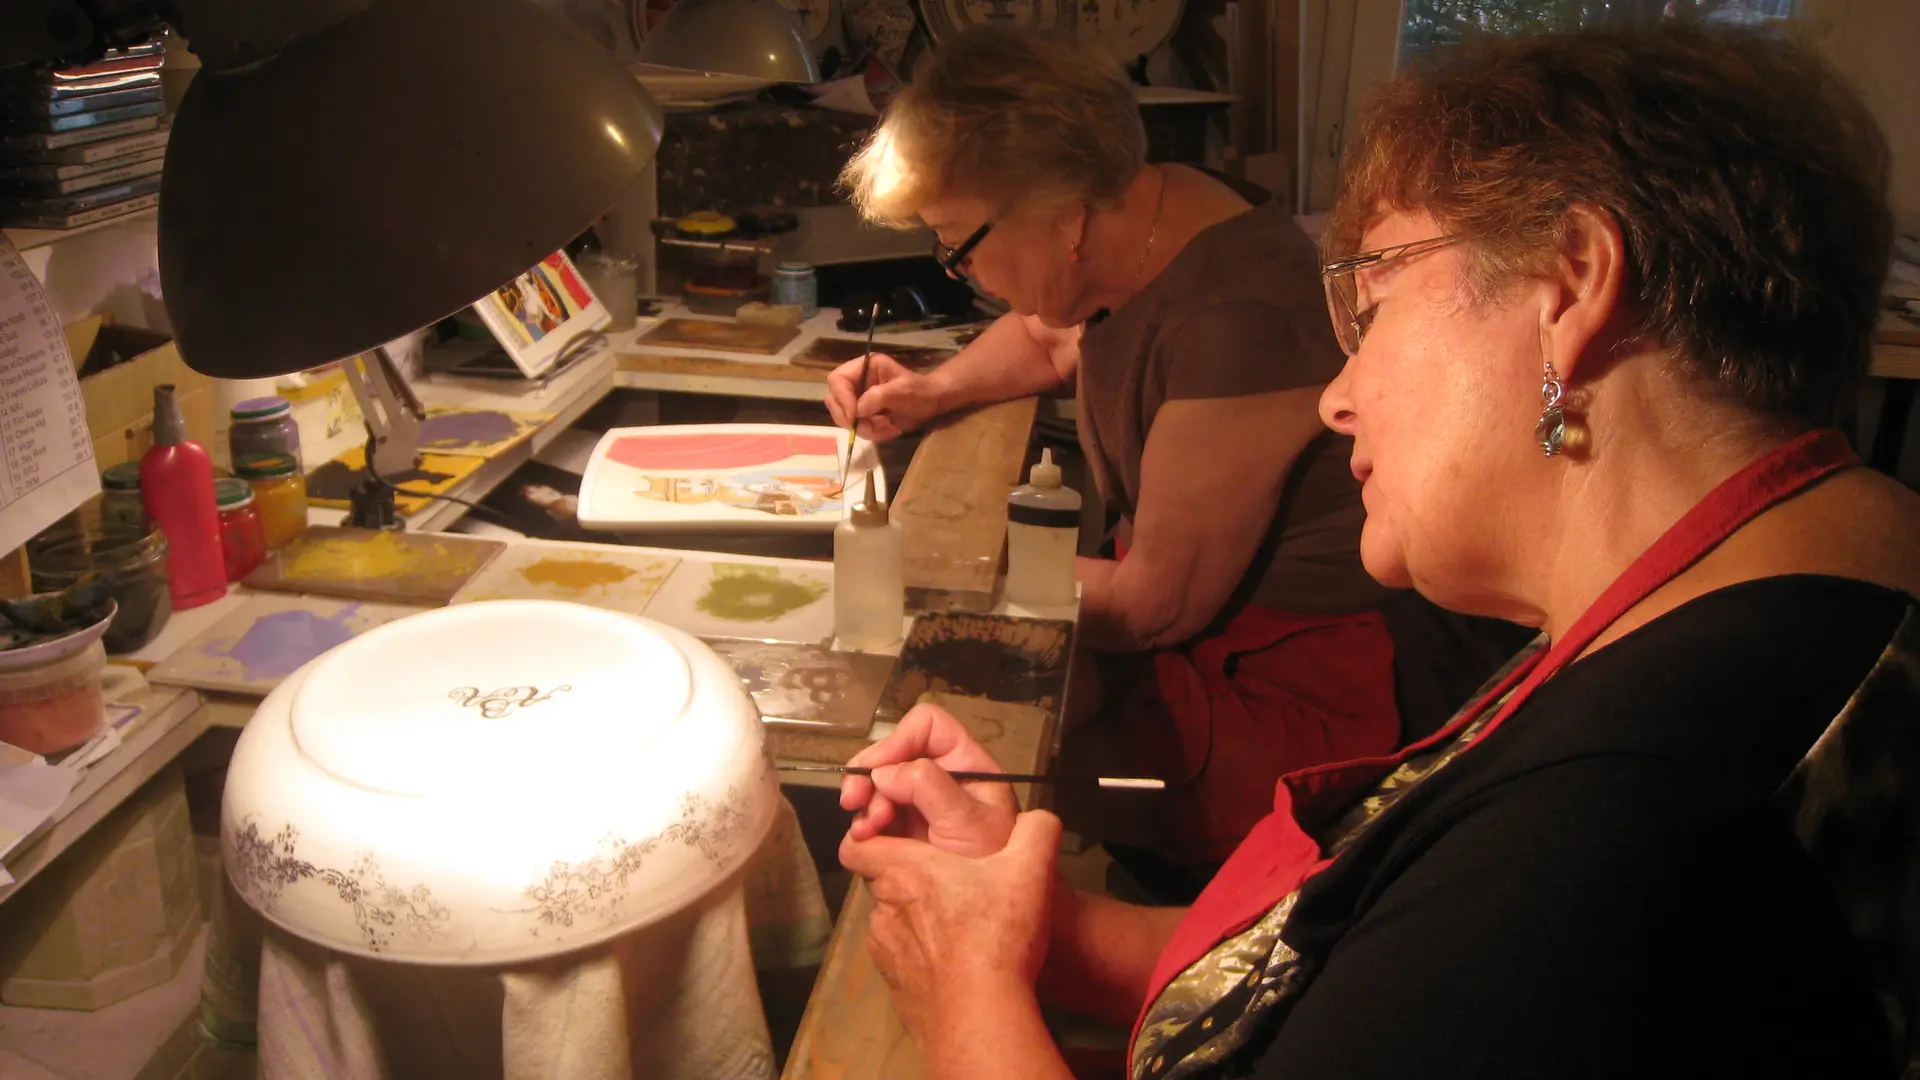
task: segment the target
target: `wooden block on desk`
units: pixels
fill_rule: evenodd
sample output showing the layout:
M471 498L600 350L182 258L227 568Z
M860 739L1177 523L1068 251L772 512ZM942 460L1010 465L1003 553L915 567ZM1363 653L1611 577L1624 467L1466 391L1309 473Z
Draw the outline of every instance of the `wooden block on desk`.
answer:
M1006 533L1006 498L1020 480L1038 402L1032 397L1005 402L967 413L927 433L916 452L909 470L898 487L892 512L904 529L905 583L910 588L992 594L995 590Z
M766 355L777 354L801 333L797 327L701 319L665 318L638 338L638 344Z
M867 345L863 339L829 337L821 337L808 344L803 350L791 358L790 363L797 366L829 371L866 353ZM872 350L887 355L913 371L922 372L931 370L958 353L956 349L875 342Z
M785 363L738 361L715 357L688 356L656 353L621 353L617 361L620 370L632 372L825 384L828 372L819 369L798 367Z

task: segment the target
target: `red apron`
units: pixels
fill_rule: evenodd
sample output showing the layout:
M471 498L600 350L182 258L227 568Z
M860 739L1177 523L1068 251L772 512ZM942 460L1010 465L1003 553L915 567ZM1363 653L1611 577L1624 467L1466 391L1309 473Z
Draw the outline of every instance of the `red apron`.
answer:
M1103 664L1103 691L1113 699L1098 720L1069 735L1062 757L1105 775L1155 775L1186 783L1150 802L1151 817L1127 813L1149 807L1141 800L1087 798L1085 808L1062 805L1063 815L1087 818L1086 828L1103 840L1153 848L1180 864L1218 863L1234 851L1255 824L1272 812L1274 784L1283 775L1310 766L1389 753L1400 740L1392 641L1381 613L1305 615L1247 606L1210 634L1143 656L1115 657Z
M1444 729L1396 754L1319 766L1287 774L1275 785L1273 811L1254 827L1188 912L1160 956L1134 1031L1135 1040L1148 1009L1172 980L1224 940L1244 931L1329 862L1313 837L1402 762L1446 743L1479 714L1485 703L1506 698L1479 736L1490 733L1519 707L1531 692L1577 657L1620 616L1703 557L1752 518L1834 473L1861 463L1839 431L1822 429L1802 436L1753 463L1717 487L1667 531L1606 590L1561 639L1512 671L1473 708L1464 709Z

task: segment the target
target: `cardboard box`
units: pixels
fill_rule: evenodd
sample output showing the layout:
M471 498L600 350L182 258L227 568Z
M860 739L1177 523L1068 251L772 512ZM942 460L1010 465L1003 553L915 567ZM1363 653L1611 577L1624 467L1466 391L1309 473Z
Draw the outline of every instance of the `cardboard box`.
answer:
M190 438L211 450L215 439L215 403L211 379L187 368L170 338L152 331L109 324L101 327L88 356L81 364L80 384L98 469L138 458L152 445L154 386L171 383L176 386Z

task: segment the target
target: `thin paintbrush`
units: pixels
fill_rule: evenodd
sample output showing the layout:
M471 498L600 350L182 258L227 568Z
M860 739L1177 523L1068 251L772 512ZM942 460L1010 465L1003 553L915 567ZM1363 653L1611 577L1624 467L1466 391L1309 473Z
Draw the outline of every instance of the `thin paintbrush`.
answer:
M1166 781L1156 778L1111 777L1023 774L993 772L953 771L948 774L956 780L1051 784L1072 783L1092 783L1104 788L1144 790L1160 790L1166 788ZM870 776L873 770L867 767L801 764L778 764L780 771L801 772L837 773L849 775Z
M867 387L872 349L880 305L876 300L870 311L869 328L867 333L866 350L862 357L860 373L853 408L850 415L849 444L841 487L843 493L849 481L855 451L859 402Z

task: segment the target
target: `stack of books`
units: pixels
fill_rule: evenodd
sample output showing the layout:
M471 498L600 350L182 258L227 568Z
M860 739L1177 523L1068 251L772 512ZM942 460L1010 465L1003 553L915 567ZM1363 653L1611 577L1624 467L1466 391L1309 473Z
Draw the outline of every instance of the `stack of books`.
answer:
M160 87L164 40L158 37L78 68L10 75L0 80L0 226L57 229L72 228L150 208L157 204L165 146L171 130Z

